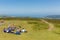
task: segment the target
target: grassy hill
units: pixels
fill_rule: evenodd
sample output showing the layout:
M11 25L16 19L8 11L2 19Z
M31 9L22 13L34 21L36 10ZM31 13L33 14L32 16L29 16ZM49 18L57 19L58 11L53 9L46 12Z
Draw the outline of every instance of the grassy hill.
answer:
M5 19L5 21L4 25L0 26L0 40L60 40L60 35L59 33L58 35L59 31L56 31L59 30L60 30L60 29L56 29L56 30L50 32L50 31L47 30L48 26L47 24L43 22L39 19L40 20L34 20L36 19L32 20L22 20L18 19L14 20L16 19L12 20L13 19L9 20ZM29 32L25 33L20 34L22 35L17 35L8 33L4 33L3 30L3 28L7 27L9 23L14 23L17 27L20 26L23 28L24 28ZM55 33L56 32L58 33Z

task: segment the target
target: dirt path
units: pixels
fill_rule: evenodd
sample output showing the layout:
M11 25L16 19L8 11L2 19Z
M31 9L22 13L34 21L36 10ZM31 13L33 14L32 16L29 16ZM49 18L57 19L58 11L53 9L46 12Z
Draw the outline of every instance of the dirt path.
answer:
M50 23L45 20L41 19L42 21L43 22L47 24L48 24L48 31L50 31L54 29L54 24Z

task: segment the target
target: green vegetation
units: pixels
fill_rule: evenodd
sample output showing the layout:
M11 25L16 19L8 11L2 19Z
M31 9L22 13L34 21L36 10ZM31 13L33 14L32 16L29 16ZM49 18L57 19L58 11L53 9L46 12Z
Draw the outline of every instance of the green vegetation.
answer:
M60 25L60 19L44 19L47 21L54 24L56 28L57 26L59 29Z
M47 30L48 26L47 24L43 22L39 19L40 20L34 20L36 19L32 20L30 20L24 19L26 20L22 19L24 20L18 19L14 20L16 19L8 19L10 20L5 19L5 21L4 25L0 26L0 40L60 40L60 28L56 27L56 29L55 27L53 31L49 31ZM20 34L22 35L17 35L8 33L4 33L3 30L3 28L8 26L9 23L14 23L17 27L21 26L21 28L25 28L28 32L26 33ZM57 23L54 23L54 21L53 20L49 21L47 18L46 20L48 20L48 22L51 22L54 24L60 25L59 24L58 20Z
M43 19L49 22L54 24L55 26L54 31L53 32L60 35L60 19Z

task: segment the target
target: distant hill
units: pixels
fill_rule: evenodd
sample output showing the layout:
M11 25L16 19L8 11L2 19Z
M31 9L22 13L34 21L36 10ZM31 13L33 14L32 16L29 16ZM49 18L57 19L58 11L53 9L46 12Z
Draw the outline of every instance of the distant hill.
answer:
M60 19L60 15L48 15L50 16L46 16L45 18L56 19Z

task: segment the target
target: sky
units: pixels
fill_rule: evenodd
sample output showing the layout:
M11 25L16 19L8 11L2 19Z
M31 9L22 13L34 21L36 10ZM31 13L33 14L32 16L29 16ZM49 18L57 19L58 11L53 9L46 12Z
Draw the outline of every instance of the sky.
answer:
M0 15L4 15L13 16L24 16L37 17L41 17L49 15L60 15L60 0L0 0Z

